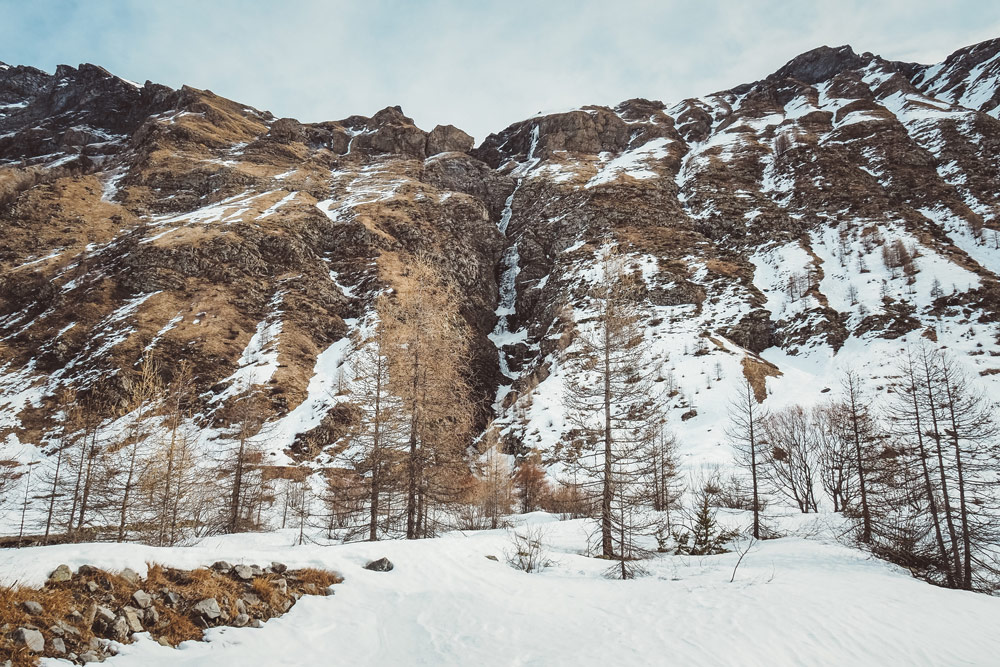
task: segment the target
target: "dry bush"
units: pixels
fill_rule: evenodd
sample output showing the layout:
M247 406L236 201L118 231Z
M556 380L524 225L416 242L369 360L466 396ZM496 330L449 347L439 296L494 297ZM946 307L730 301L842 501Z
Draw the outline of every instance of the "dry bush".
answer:
M305 568L287 572L286 577L296 580L304 585L313 584L321 591L325 591L330 586L342 582L344 579L334 572L313 568Z

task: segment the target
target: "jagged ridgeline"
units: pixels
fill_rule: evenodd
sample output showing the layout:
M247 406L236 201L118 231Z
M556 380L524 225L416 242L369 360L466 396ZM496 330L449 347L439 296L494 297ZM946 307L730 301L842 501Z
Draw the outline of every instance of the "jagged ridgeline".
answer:
M665 418L680 438L689 464L729 462L732 450L721 447L727 385L747 375L762 399L818 403L848 360L881 392L893 385L892 361L904 347L926 339L948 348L993 392L1000 364L996 324L1000 310L1000 39L959 50L937 66L895 62L845 47L811 50L758 82L669 105L642 99L537 116L512 125L474 147L472 137L450 125L422 131L398 108L313 125L279 118L202 90L128 82L96 66L60 67L51 75L29 67L0 65L0 434L6 458L23 464L57 448L75 404L106 421L128 414L149 359L163 388L183 377L186 391L175 415L198 424L197 449L231 449L249 418L240 404L251 388L263 463L347 466L359 413L351 399L356 355L377 335L377 298L415 291L412 268L418 262L450 293L468 343L460 354L468 443L497 439L506 454L534 454L555 473L574 427L564 411L565 387L578 376L579 333L593 315L591 288L601 277L601 257L613 247L636 285L650 367L665 396Z

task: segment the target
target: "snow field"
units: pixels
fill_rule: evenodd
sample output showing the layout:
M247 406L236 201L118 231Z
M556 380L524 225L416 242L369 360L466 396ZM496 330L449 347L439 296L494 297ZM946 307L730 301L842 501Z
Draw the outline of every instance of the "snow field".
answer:
M669 664L761 666L786 665L993 665L999 646L1000 599L936 588L915 580L901 570L834 543L792 537L761 543L751 549L730 584L736 553L707 557L657 556L644 563L649 575L627 582L604 579L607 561L582 556L592 526L582 520L560 522L548 514L537 513L517 518L543 529L553 565L538 574L525 574L505 564L504 551L511 548L506 530L455 533L429 540L291 547L294 531L211 538L194 547L166 548L111 544L53 546L0 552L0 578L38 585L59 563L145 571L147 561L188 569L220 561L267 564L276 559L292 567L322 567L336 570L346 578L329 597L304 596L287 615L270 621L261 629L215 628L206 633L207 642L186 642L177 650L161 646L143 634L106 663L113 666L199 665L214 664L269 665L335 664L356 665L636 665ZM364 563L386 555L396 566L389 574L363 570Z

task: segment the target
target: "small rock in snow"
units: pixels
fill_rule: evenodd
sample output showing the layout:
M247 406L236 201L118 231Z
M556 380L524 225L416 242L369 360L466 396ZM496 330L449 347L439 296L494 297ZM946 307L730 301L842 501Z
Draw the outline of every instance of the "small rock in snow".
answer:
M387 572L393 570L394 566L392 562L387 558L384 557L374 561L371 561L365 565L365 569L380 572Z

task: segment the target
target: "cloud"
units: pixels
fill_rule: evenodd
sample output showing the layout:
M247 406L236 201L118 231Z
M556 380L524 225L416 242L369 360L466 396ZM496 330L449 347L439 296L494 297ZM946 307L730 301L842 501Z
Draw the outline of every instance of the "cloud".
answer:
M59 63L95 62L129 79L200 87L280 115L311 121L341 118L356 113L368 114L397 103L423 127L452 122L481 138L540 110L613 103L636 96L672 101L709 93L763 77L797 54L823 44L847 44L894 59L937 62L956 48L1000 35L1000 4L961 0L949 3L891 0L875 3L858 0L816 3L769 0L708 2L623 0L613 3L560 0L488 2L429 0L425 2L373 2L189 0L168 3L43 0L30 3L0 0L0 60L52 70Z

